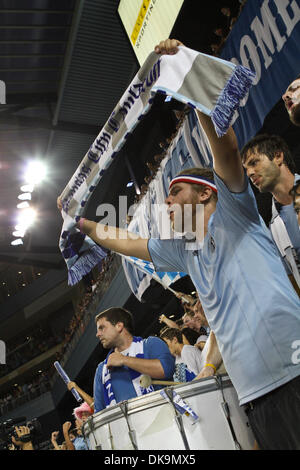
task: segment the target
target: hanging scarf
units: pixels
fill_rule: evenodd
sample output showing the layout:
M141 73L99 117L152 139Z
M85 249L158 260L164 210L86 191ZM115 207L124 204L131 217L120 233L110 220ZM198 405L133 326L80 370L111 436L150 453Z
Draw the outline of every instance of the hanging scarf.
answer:
M63 208L62 213L64 221L59 245L68 268L68 281L71 286L75 284L106 256L106 252L76 228L76 224L82 215L86 204L94 190L121 148L138 123L149 110L156 93L166 94L201 111L210 116L217 132L218 136L224 135L230 126L234 113L240 102L246 95L254 79L254 73L242 66L200 53L181 46L177 55L159 55L151 53L114 110L107 122L94 142L61 195Z
M108 407L117 404L114 392L112 386L110 369L107 366L108 357L115 350L111 350L108 354L107 358L104 362L102 373L102 378L103 390L105 406ZM147 388L141 387L139 382L142 374L132 369L128 368L132 383L133 386L138 397L154 391L153 385ZM139 337L133 337L133 340L128 351L127 356L140 358L144 359L144 340Z
M195 379L196 375L194 372L190 371L184 363L179 363L175 364L175 371L173 375L173 380L177 382L189 382Z

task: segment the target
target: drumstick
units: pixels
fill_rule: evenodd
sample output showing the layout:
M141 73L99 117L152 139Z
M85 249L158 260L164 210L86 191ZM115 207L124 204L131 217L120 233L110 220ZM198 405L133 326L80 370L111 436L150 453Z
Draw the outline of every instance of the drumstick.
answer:
M173 385L182 384L183 382L166 381L160 380L153 380L150 376L146 375L142 375L139 382L140 382L140 386L144 388L148 388L151 385Z
M70 379L58 361L57 360L54 364L55 367L57 371L65 383L66 385L71 381ZM75 388L72 388L71 391L73 395L78 402L83 401L82 399Z

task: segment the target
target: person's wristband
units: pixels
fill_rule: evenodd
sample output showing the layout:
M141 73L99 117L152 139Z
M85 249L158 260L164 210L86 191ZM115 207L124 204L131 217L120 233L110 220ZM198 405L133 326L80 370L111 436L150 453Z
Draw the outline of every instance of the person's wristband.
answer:
M214 373L216 373L216 369L217 370L215 366L213 364L209 363L207 363L207 365L206 363L204 367L210 367L214 369Z
M85 233L83 231L83 224L86 219L84 218L80 218L79 223L79 228L81 233Z

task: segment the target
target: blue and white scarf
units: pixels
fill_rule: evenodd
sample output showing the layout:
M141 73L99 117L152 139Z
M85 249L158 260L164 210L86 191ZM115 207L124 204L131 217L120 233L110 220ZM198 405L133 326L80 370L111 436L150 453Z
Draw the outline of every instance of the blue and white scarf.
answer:
M175 370L173 376L173 380L176 382L189 382L195 379L196 378L196 374L188 369L187 365L184 363L176 363L175 366Z
M211 117L218 135L222 136L227 132L237 107L242 99L246 96L255 76L253 72L242 66L237 66L230 62L203 54L185 47L180 47L177 55L158 55L154 52L150 54L146 61L124 94L105 125L87 153L60 197L63 205L62 214L64 221L59 245L68 268L68 279L70 286L75 284L106 256L106 251L102 249L86 236L80 233L76 226L92 193L119 151L144 115L150 110L156 92L171 96L177 100L198 109Z
M108 407L115 405L117 403L114 392L112 386L111 377L111 373L107 365L108 357L115 350L110 350L104 363L102 371L102 377L103 391L105 406ZM139 382L142 374L132 369L128 368L128 371L130 375L133 386L138 397L154 391L153 385L146 388L141 387ZM144 340L140 337L133 337L133 340L128 350L126 355L131 357L144 358Z

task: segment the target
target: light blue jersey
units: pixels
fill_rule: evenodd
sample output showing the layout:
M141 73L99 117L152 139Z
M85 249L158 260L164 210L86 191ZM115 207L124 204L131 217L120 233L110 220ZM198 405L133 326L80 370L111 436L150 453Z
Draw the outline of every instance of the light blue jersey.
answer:
M76 450L89 450L88 446L85 440L82 436L78 436L74 439L73 444Z
M197 290L210 326L216 336L225 367L238 394L241 405L257 398L284 384L300 374L300 360L295 353L295 346L300 340L300 301L289 280L269 232L258 212L255 198L247 178L247 187L243 193L231 193L221 179L215 175L215 182L218 189L218 200L216 210L208 220L208 231L202 247L193 250L187 249L189 245L184 239L164 240L150 239L148 246L151 257L157 271L182 271L189 274Z

